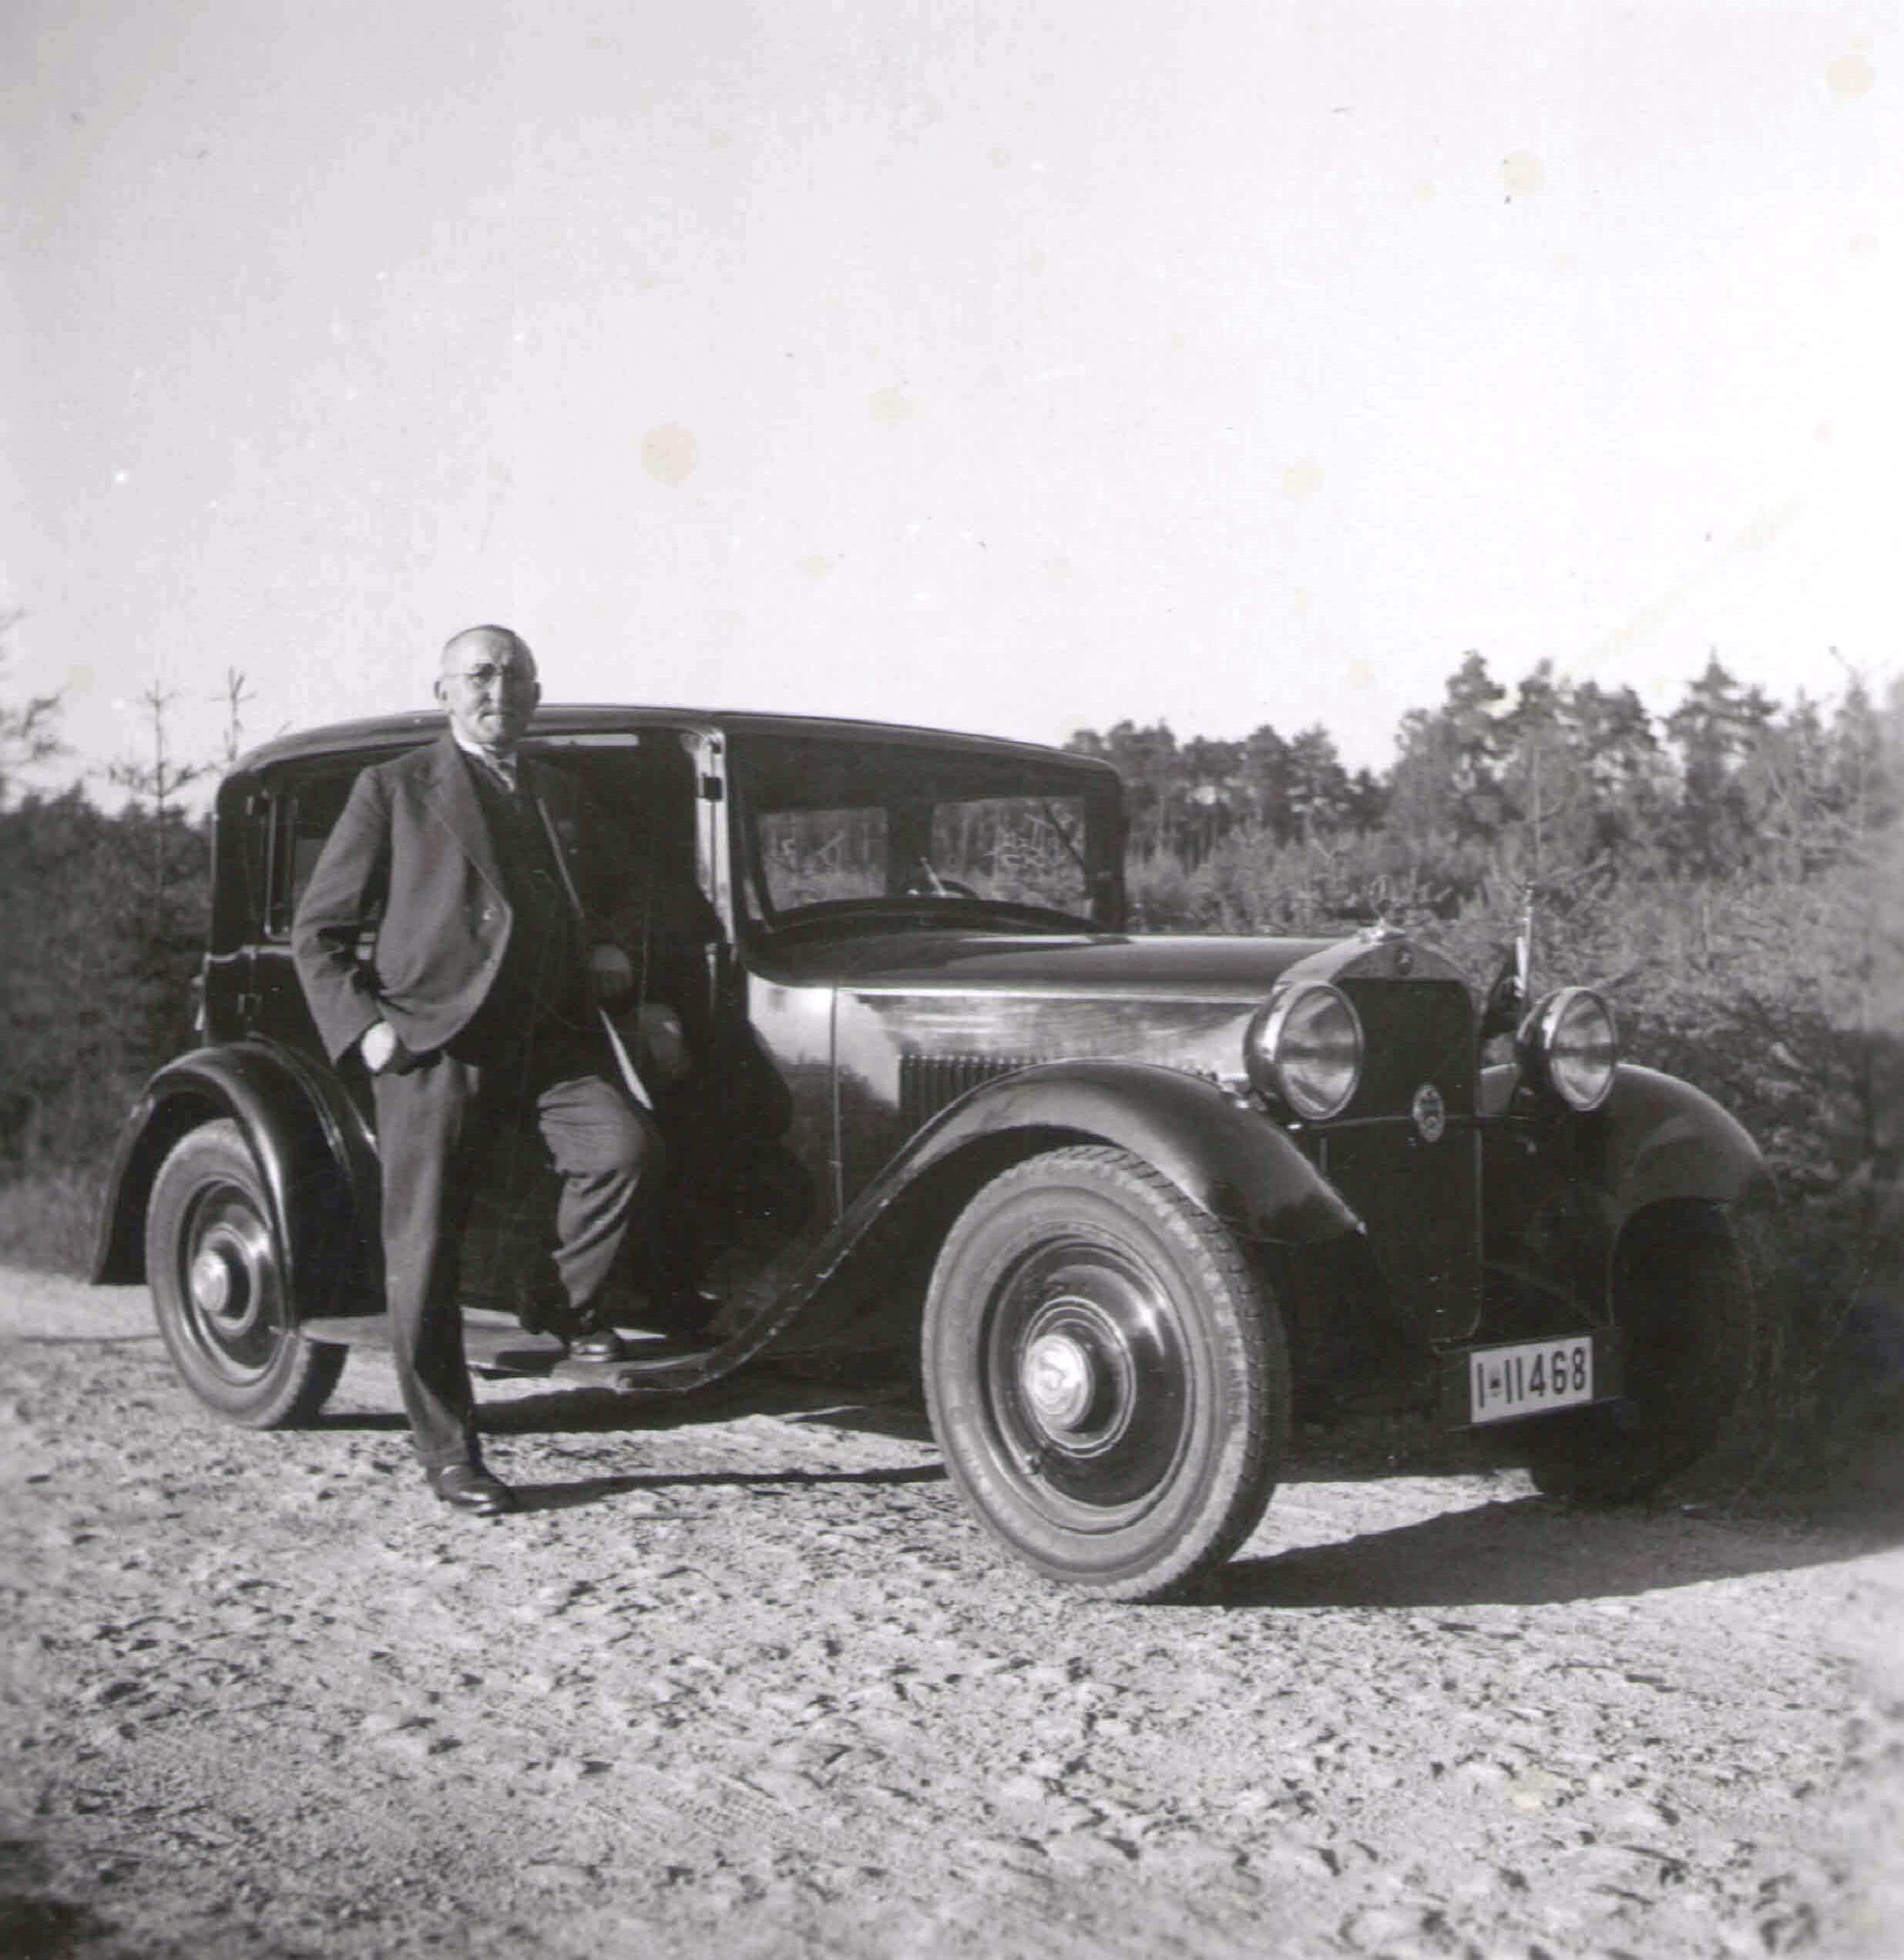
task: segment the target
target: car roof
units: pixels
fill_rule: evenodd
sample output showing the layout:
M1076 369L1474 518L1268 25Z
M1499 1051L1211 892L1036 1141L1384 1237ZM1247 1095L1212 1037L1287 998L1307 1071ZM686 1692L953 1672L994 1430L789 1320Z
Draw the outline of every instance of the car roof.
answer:
M1110 764L1046 745L1002 737L864 720L694 708L601 704L544 705L537 709L526 739L609 734L650 728L693 728L727 736L875 740L1062 763L1083 771L1117 777ZM227 780L250 776L282 764L343 754L396 752L437 737L445 724L440 709L328 724L274 739L240 756L227 773Z

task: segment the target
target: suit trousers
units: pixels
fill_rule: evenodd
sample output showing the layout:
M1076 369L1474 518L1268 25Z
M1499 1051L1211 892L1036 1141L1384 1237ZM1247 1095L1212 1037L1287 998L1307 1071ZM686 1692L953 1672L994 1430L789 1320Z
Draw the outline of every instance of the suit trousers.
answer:
M462 1233L485 1160L502 1149L540 1147L560 1177L553 1264L570 1310L586 1315L601 1294L633 1223L638 1193L650 1201L661 1178L664 1149L658 1128L599 1065L609 1058L573 1036L536 1035L503 1054L472 1059L440 1049L402 1073L386 1072L373 1078L381 1167L385 1291L396 1370L418 1455L427 1469L479 1462L472 1389L464 1348L457 1260Z

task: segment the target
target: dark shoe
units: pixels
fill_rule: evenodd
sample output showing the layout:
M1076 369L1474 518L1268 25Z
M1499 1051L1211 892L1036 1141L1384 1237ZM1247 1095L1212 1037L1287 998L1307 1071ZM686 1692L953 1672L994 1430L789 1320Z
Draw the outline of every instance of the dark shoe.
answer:
M476 1515L495 1515L515 1509L517 1502L514 1492L479 1466L458 1463L427 1472L428 1485L439 1499L455 1509Z
M627 1349L615 1329L603 1321L585 1321L568 1339L569 1358L582 1362L604 1364L618 1361L626 1358Z

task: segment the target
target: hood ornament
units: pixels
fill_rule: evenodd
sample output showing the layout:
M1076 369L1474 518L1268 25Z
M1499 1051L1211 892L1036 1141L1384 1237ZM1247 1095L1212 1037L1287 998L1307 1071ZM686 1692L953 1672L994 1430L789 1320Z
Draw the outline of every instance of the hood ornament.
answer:
M1412 948L1405 943L1407 938L1406 930L1379 915L1370 924L1361 928L1356 936L1358 942L1372 948L1387 945L1397 946L1394 958L1395 971L1402 977L1408 977L1413 971L1415 958Z

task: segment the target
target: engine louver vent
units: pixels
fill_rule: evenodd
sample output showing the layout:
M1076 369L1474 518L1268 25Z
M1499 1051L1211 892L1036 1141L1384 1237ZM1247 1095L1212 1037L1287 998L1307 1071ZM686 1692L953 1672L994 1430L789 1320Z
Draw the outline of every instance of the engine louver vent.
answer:
M908 1130L916 1130L939 1112L980 1083L1035 1065L1039 1058L908 1054L901 1058L900 1088L902 1114Z

